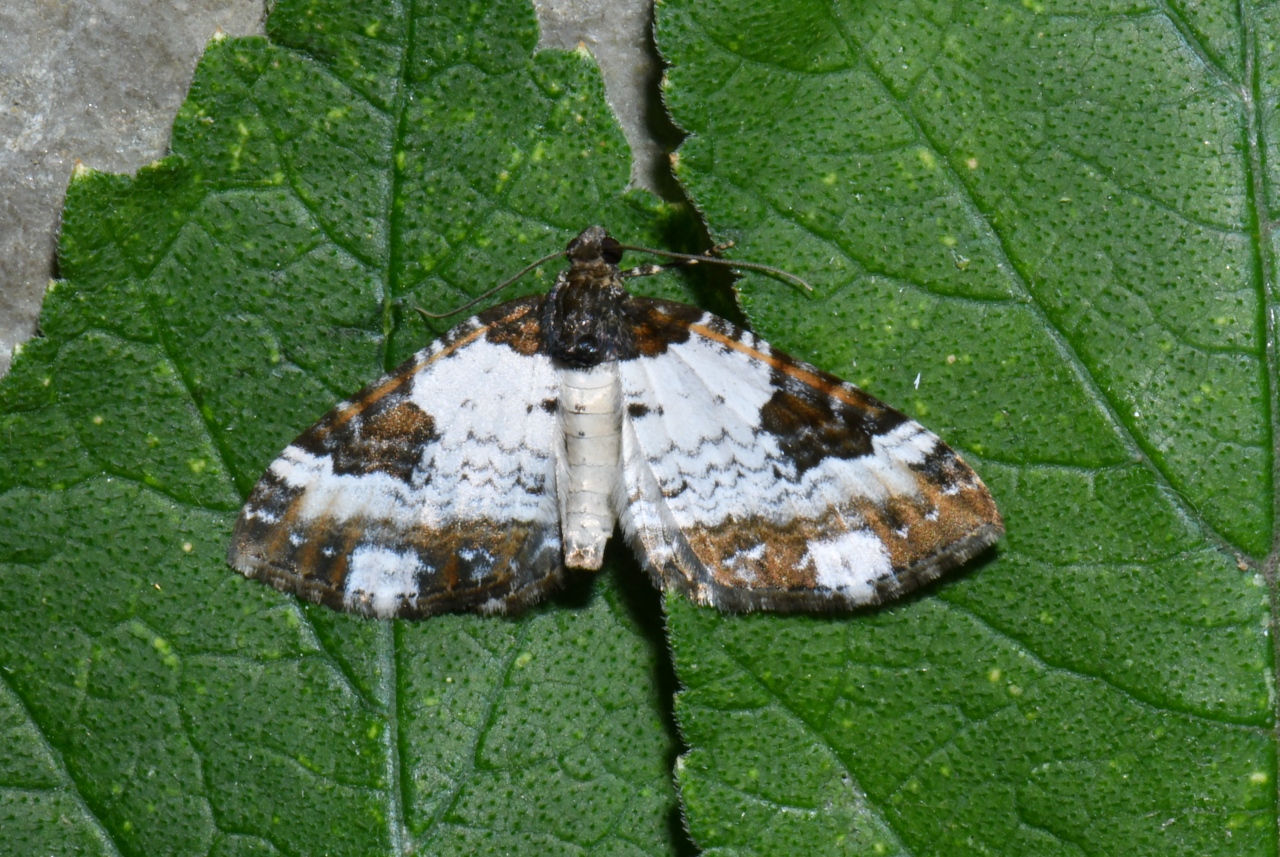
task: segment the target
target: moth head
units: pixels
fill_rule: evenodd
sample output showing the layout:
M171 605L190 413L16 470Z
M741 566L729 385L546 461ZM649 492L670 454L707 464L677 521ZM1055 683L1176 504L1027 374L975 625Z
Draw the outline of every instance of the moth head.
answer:
M608 234L604 228L594 224L584 230L570 242L567 248L567 256L573 263L587 264L603 262L609 265L616 265L621 261L623 250L620 244Z

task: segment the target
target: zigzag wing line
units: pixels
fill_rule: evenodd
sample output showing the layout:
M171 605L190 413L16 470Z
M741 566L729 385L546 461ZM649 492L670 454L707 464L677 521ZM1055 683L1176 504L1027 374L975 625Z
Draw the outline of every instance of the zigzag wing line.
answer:
M688 591L696 600L726 609L821 610L880 603L927 582L984 550L1004 531L991 497L973 471L934 434L849 384L794 359L709 314L688 327L692 335L661 353L620 364L625 411L623 483L617 506L628 538L651 572L667 586Z
M558 513L555 498L555 416L540 405L559 391L551 360L537 352L539 297L507 303L459 325L443 338L333 410L291 444L269 468L251 494L237 522L229 554L231 565L280 589L343 610L380 617L416 617L457 610L505 613L528 605L559 583L562 575Z

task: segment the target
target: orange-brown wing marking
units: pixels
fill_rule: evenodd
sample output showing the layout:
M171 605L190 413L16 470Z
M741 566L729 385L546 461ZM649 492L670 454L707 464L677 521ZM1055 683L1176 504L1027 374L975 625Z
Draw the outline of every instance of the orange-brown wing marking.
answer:
M654 574L667 586L690 592L696 600L729 609L834 609L881 602L931 580L990 546L1004 530L998 512L981 479L934 434L859 389L775 349L717 317L708 315L688 326L690 335L659 353L620 364L626 420L623 437L624 477L629 495L623 528Z
M333 410L295 440L268 469L251 494L237 522L228 560L233 566L280 589L341 609L377 616L419 616L454 610L505 612L525 606L558 583L562 575L555 487L555 419L541 404L557 395L558 383L550 360L537 350L539 298L525 298L498 307L458 326L443 338Z

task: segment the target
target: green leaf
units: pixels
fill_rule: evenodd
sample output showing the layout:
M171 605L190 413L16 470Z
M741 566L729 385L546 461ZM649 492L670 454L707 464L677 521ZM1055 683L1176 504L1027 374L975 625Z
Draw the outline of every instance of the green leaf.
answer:
M742 301L761 334L902 406L965 451L998 496L1010 533L995 556L890 609L832 618L722 615L667 598L667 627L681 684L676 710L688 752L676 766L688 828L709 853L1275 854L1276 846L1275 659L1265 630L1274 605L1275 282L1271 231L1276 13L1249 7L883 4L686 4L660 11L659 40L670 62L667 103L691 135L678 170L715 235L737 238L741 257L783 265L820 287L813 301L770 279L746 278ZM451 308L596 221L626 240L679 248L694 234L685 212L625 191L629 161L590 61L576 54L534 53L533 14L524 4L281 3L268 22L269 39L213 43L174 128L174 155L130 178L83 173L70 186L60 253L63 279L46 299L41 329L0 384L0 854L675 853L685 848L669 777L675 746L657 597L622 553L601 581L586 580L521 620L446 616L421 623L374 623L303 605L231 573L222 560L238 503L279 449L327 408L431 338L407 307ZM658 277L643 284L707 304L716 295ZM555 270L544 268L511 292L544 290Z
M586 54L533 53L537 35L532 9L523 4L279 2L268 23L269 38L212 42L174 127L173 155L130 178L79 171L69 190L60 245L61 280L45 299L41 338L28 343L0 387L0 854L169 854L672 854L685 847L670 770L677 750L658 595L627 561L517 620L452 615L420 623L375 623L308 606L233 573L224 558L241 499L283 446L336 402L435 337L408 308L450 309L600 219L627 241L668 245L690 220L683 211L627 191L630 155L605 103L598 71ZM519 288L545 289L555 270L541 269ZM691 299L677 278L654 286Z
M676 121L689 132L677 170L716 238L736 239L738 256L785 266L818 286L816 301L766 278L747 278L742 300L761 335L903 407L964 451L993 490L1009 532L993 557L902 603L851 617L726 617L668 597L669 629L681 684L676 714L689 750L678 771L692 838L711 854L1276 854L1275 661L1266 629L1275 608L1276 279L1272 232L1274 103L1280 77L1276 10L1251 4L907 3L666 2L658 17L658 43L671 66L663 93Z

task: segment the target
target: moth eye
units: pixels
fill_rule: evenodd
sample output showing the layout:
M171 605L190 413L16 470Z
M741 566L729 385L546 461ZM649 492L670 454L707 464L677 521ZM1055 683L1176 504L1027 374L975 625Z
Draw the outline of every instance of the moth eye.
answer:
M611 237L607 237L602 241L601 248L601 258L609 264L616 265L621 261L624 251L616 240Z

